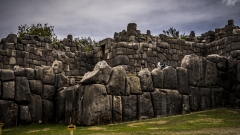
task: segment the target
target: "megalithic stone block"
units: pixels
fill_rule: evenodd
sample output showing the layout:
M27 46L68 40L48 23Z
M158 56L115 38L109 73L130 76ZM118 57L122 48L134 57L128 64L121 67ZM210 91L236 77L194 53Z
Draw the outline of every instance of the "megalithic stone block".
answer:
M126 73L125 69L121 66L117 66L117 67L112 68L112 73L108 83L106 86L108 94L121 95L125 94L125 83Z
M153 87L156 88L163 88L163 74L161 69L159 68L154 68L156 69L152 70L151 74L152 74Z
M190 106L190 110L193 111L198 111L200 108L200 100L201 100L200 96L199 87L197 87L189 86L190 95L189 96Z
M36 95L32 94L31 97L31 101L29 105L28 105L32 120L33 123L42 123L42 99L40 95Z
M182 59L181 67L185 68L186 70L187 68L188 73L189 85L192 86L204 86L205 84L204 80L205 76L204 78L205 72L204 73L205 69L205 61L206 61L203 57L195 55L196 54L191 54L193 55L188 55L184 56L183 61Z
M151 73L147 68L142 69L140 72L139 71L137 75L140 79L141 87L142 91L148 91L150 92L154 91L153 86L152 78Z
M121 96L113 96L113 100L112 101L113 104L112 113L113 111L112 116L113 123L117 123L122 122L122 103Z
M160 91L166 93L166 98L167 112L167 116L175 115L183 113L182 112L182 97L177 90L161 89L160 90Z
M3 124L4 122L4 127L8 127L16 125L17 123L16 124L18 117L18 105L12 101L2 100L0 100L0 120Z
M32 120L31 122L31 115L29 109L29 107L27 106L19 106L19 124L22 125L27 125L31 124Z
M111 98L112 99L110 95L107 95L106 88L104 85L98 84L91 84L93 85L89 85L85 86L85 88L83 98L83 105L82 124L85 125L93 125L104 124L108 124L112 122L112 108L111 106L112 102Z
M180 94L184 94L188 95L189 93L188 78L187 69L185 69L181 67L177 67L176 71L177 71L178 86L178 90Z
M20 104L28 104L30 102L31 98L31 94L29 84L29 82L26 77L16 77L15 84L15 101L19 103Z
M135 95L132 95L128 96L122 96L122 117L124 122L129 121L137 120L137 96Z
M146 92L141 95L138 95L138 118L139 120L152 118L154 117L154 113L153 108L151 96L149 92Z
M151 92L151 96L153 105L154 113L155 117L165 117L166 115L166 93L162 92L161 92L157 89L156 88L154 92Z
M175 69L171 66L168 66L166 67L162 70L163 74L163 79L164 77L163 82L163 87L169 89L178 89L177 73Z

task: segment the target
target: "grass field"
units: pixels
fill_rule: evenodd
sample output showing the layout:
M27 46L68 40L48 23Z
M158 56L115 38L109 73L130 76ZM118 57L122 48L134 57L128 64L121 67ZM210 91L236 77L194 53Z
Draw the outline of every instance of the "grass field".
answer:
M140 134L144 135L149 134L171 134L175 135L182 134L226 134L240 134L240 109L216 109L212 110L190 113L191 114L173 116L169 117L151 119L138 121L129 122L114 124L94 126L84 127L77 127L74 131L74 135L81 135L90 134L99 135L104 134L125 135ZM3 128L2 135L62 135L69 135L69 131L67 129L67 125L51 124L34 124L29 126L22 126L4 129Z

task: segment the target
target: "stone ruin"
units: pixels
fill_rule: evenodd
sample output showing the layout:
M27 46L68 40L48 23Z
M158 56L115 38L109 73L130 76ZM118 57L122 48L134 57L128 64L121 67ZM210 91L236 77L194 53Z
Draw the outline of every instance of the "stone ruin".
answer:
M70 35L58 44L52 44L49 37L42 37L25 35L22 39L18 39L14 33L1 40L0 50L0 122L5 123L5 127L20 125L27 125L33 123L61 123L69 124L71 119L71 123L79 125L91 125L106 124L160 117L189 113L195 111L224 107L233 108L240 108L240 31L239 27L234 25L233 20L229 20L227 25L223 28L207 32L196 38L193 30L185 40L168 38L164 35L152 36L150 30L145 34L141 34L135 23L131 23L127 26L127 30L115 34L113 39L109 38L105 39L94 45L93 49L93 53L86 52L83 47L75 44ZM158 61L167 63L167 67L161 69L156 67ZM140 61L145 60L146 68L141 69Z

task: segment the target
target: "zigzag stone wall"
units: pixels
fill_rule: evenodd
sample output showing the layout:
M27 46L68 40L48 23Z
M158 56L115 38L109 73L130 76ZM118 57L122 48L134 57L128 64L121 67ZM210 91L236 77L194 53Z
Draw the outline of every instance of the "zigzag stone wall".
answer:
M49 38L44 38L33 36L25 36L22 40L18 41L16 35L10 34L6 39L2 39L0 47L0 65L2 69L0 71L0 122L5 123L5 127L17 125L27 125L33 123L70 123L70 117L73 124L82 125L93 125L113 123L157 117L161 117L188 113L192 111L204 110L221 107L240 108L240 46L240 35L237 31L239 27L230 22L223 29L216 29L215 32L208 32L197 38L192 31L186 42L179 39L169 39L163 35L157 37L151 35L149 30L146 35L137 30L135 24L129 24L127 30L114 34L114 39L109 38L101 41L94 47L93 54L85 53L82 47L75 45L71 38L65 39L58 45L51 44ZM155 67L158 61L162 62L166 61L168 66L162 69ZM146 68L141 70L140 65L141 60L146 61ZM82 79L77 75L84 75Z

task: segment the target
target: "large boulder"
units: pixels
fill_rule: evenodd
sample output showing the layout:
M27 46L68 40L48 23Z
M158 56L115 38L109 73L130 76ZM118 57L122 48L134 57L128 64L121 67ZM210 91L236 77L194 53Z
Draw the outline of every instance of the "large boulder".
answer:
M186 113L190 112L190 108L189 99L189 95L182 95L182 114L186 114Z
M42 83L44 84L55 85L55 75L53 71L53 68L49 66L44 66L43 68ZM40 68L39 70L41 70Z
M155 117L165 117L166 115L166 109L167 111L166 106L166 101L167 103L166 98L166 93L162 92L161 92L157 89L156 88L154 92L151 92L151 94L153 105L154 113Z
M85 86L84 90L83 101L83 105L82 124L85 125L90 125L107 124L111 123L112 119L112 115L111 100L112 99L111 96L107 95L106 88L104 85L98 84L91 84L93 85L89 85Z
M167 103L166 101L167 111L167 116L175 115L183 113L182 112L182 97L177 90L159 89L161 90L159 91L166 93L166 99Z
M10 70L2 69L0 69L0 77L1 81L10 81L15 79L14 71Z
M123 55L116 55L118 56L114 57L113 62L114 62L114 66L121 65L129 65L129 58L127 56ZM124 52L122 53L126 53L126 48L125 47L125 52L123 51ZM121 49L120 47L119 49Z
M140 79L141 87L142 91L150 91L150 92L154 91L152 78L151 73L147 68L145 68L139 72L138 73L137 75Z
M56 94L55 98L55 102L56 118L57 122L63 124L63 123L68 124L70 124L70 118L71 116L72 124L80 124L81 117L81 113L82 107L81 108L82 96L82 90L81 90L79 85L75 85L73 86L61 88L59 92L57 93Z
M19 67L20 66L15 66L14 68L14 72L15 76L24 77L26 76L25 72L25 68Z
M15 81L9 81L5 82L2 82L2 87L1 86L0 91L0 93L2 88L2 92L0 95L2 94L2 99L10 100L14 100L15 96Z
M210 54L212 55L208 55L206 58L206 60L210 61L214 63L216 63L216 65L219 70L226 71L227 69L227 58L223 56L221 56L217 54Z
M128 76L130 77L126 77L126 95L133 94L142 94L141 86L139 77L135 76Z
M31 93L38 94L38 95L42 95L42 81L40 80L29 80L30 87L31 89Z
M37 66L36 65L34 71L35 69L35 78L38 80L42 80L43 76L43 67ZM46 71L45 70L45 72L46 72Z
M218 77L218 71L215 63L208 61L206 61L205 76L205 86L208 87L217 87L219 86Z
M35 73L34 69L30 68L25 68L25 74L27 79L30 80L34 80L35 78Z
M106 85L108 83L112 70L110 66L108 65L106 61L101 61L97 63L93 71L91 72L89 72L85 73L81 81L79 81L83 84L104 84Z
M200 109L202 110L211 109L212 107L212 93L210 88L200 88Z
M12 43L17 44L17 35L15 34L9 34L6 39L6 43Z
M152 70L151 75L152 73L153 87L156 88L163 88L163 74L161 69L159 68L154 68L156 69Z
M169 89L178 89L178 85L177 76L176 68L175 70L172 66L168 66L166 67L162 70L163 74L163 79L164 77L163 82L163 87Z
M53 100L56 90L54 86L50 85L43 85L42 96L41 94L42 99Z
M54 106L52 101L46 100L43 99L42 102L42 113L43 111L42 115L43 123L53 123L54 121Z
M121 96L113 96L113 100L112 103L113 101L112 115L112 119L113 123L117 123L122 122L122 105Z
M122 115L123 121L130 121L137 120L137 96L135 95L132 95L128 96L122 96Z
M108 83L106 86L108 94L122 95L125 94L125 83L126 73L125 69L121 66L117 66L117 67L112 68L112 73Z
M27 106L19 106L19 124L23 125L27 125L31 124L31 113L30 115L29 107Z
M190 109L192 111L198 111L200 108L200 104L201 100L200 96L199 87L195 87L191 86L189 88L190 94L189 95Z
M223 107L222 100L222 96L224 89L222 88L212 88L211 91L212 95L211 100L212 98L212 108L219 108Z
M66 87L69 86L69 80L66 76L61 73L60 74L56 74L55 81L56 79L55 83L55 86L57 89L62 87Z
M188 77L187 70L181 67L177 67L176 72L177 70L178 85L178 90L180 94L184 94L188 95L189 94L188 83Z
M62 61L55 60L52 65L53 71L55 74L62 73L63 65Z
M17 124L16 122L18 118L18 108L17 104L12 101L0 100L0 123L4 123L4 127L8 127L13 126Z
M154 113L153 108L151 96L149 92L146 92L141 95L138 95L138 118L139 120L152 118L154 117Z
M31 101L29 105L28 105L32 120L33 123L41 123L42 121L42 99L40 95L33 95L35 94L31 95Z
M191 54L193 55L185 55L183 59L182 60L181 67L182 67L186 69L187 69L188 73L189 85L192 86L204 86L205 84L204 79L205 71L204 73L205 69L205 61L206 61L203 57L195 55L196 54Z
M26 77L16 77L15 84L16 88L15 86L15 101L21 104L28 104L30 102L31 98L31 94L29 84L29 82Z

